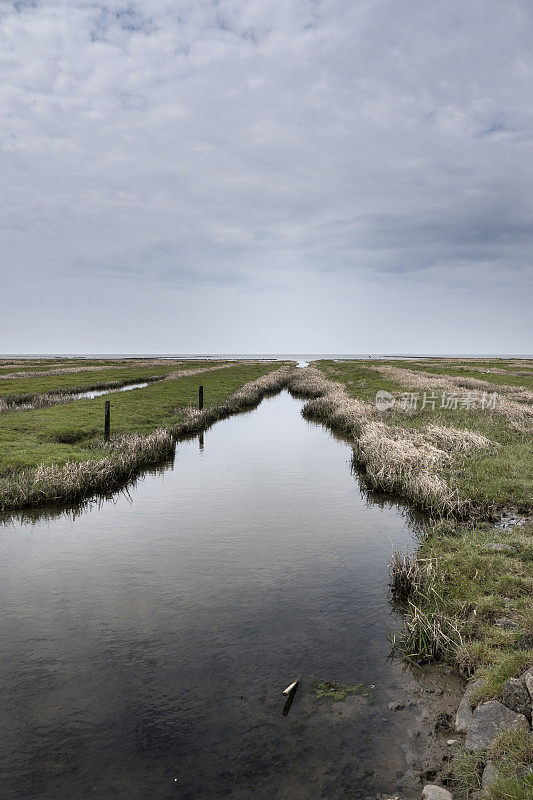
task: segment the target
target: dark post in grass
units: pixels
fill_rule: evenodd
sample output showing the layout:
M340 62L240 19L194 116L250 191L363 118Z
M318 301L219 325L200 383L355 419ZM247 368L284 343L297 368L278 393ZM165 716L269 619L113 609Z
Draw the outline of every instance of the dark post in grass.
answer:
M104 435L104 439L106 442L109 441L110 435L110 401L105 401L105 414Z
M199 409L202 410L203 408L203 385L200 385L199 388Z

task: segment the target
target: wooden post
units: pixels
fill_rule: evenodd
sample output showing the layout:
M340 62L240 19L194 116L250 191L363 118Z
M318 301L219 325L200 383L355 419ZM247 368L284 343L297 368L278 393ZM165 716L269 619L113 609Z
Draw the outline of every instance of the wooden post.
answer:
M106 442L109 441L110 435L110 401L105 401L105 418L104 435L104 439Z
M199 388L199 409L202 410L203 408L203 385L200 385Z

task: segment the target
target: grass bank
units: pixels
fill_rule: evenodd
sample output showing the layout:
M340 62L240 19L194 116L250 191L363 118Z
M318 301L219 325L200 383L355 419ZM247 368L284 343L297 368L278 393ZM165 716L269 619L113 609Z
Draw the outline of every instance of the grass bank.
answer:
M323 361L316 364L319 373L343 387L347 397L366 405L369 418L374 422L357 444L355 458L372 488L398 492L420 508L438 516L446 514L472 519L497 518L506 508L528 513L532 503L533 467L532 451L533 405L528 388L520 385L504 386L475 378L428 373L409 362L404 368L395 363L356 362L340 363ZM378 412L375 401L377 391L388 392L396 402L392 408Z
M125 483L142 469L172 455L175 439L202 429L224 416L254 405L267 393L281 389L287 383L292 367L278 364L248 363L217 370L210 369L198 374L157 382L144 389L105 395L111 402L111 442L103 443L103 399L84 400L37 410L4 414L0 421L0 509L5 510L81 500L93 493L110 491ZM200 375L204 390L204 411L196 411Z

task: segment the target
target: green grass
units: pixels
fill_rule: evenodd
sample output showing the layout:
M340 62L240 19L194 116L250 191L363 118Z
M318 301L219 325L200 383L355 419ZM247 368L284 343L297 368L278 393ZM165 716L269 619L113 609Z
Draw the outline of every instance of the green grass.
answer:
M429 528L418 552L418 559L435 559L438 566L436 577L438 581L437 591L432 595L417 599L423 609L430 613L436 610L451 616L461 616L465 621L463 632L464 644L455 650L454 659L467 676L474 673L484 681L472 699L477 702L501 697L503 683L509 678L518 676L533 663L533 650L519 650L519 636L533 633L531 602L533 594L533 522L501 531L485 524L474 528L460 524L450 532L450 523L446 527L438 524ZM511 619L517 626L507 630L495 623L500 618ZM487 548L493 543L505 544L509 549L500 551Z
M474 505L484 508L493 508L495 513L502 508L514 508L520 512L527 512L531 508L533 477L533 454L530 442L520 440L510 443L503 441L499 450L490 454L482 453L474 454L449 469L446 474L450 483L456 487L461 496L468 497Z
M155 383L143 389L110 393L103 397L83 400L36 410L12 412L0 416L0 475L12 474L22 469L39 465L64 464L68 461L77 462L101 456L97 444L102 441L104 400L111 400L111 434L150 433L156 429L174 426L183 416L183 409L198 403L198 384L204 384L204 407L216 406L244 384L283 366L278 362L274 364L245 364L173 380Z
M484 800L530 800L533 796L533 775L531 775L521 777L514 775L509 776L501 775L496 782L489 787L485 793Z
M489 751L473 753L462 747L455 753L451 761L447 778L456 798L460 800L468 800L473 793L481 789L481 779L484 765L489 758L495 768L496 778L483 792L482 797L486 800L530 800L533 795L533 774L523 774L526 769L533 761L533 734L529 731L522 729L503 731L494 741Z
M473 527L446 521L427 528L416 557L404 561L412 579L412 602L426 615L438 614L462 620L462 642L441 655L456 663L466 675L481 678L481 684L470 697L474 704L492 699L501 699L503 686L507 679L519 676L533 664L533 649L522 649L521 642L524 636L533 634L533 617L531 603L533 592L533 523L502 530L496 529L487 524ZM522 729L503 732L494 742L489 752L473 753L461 747L452 757L447 778L456 800L469 800L481 787L481 776L488 757L493 761L497 776L495 782L483 791L483 800L529 800L533 795L533 776L523 774L524 768L533 761L533 734ZM496 623L503 618L514 625L507 629ZM495 543L505 545L505 550L495 550L488 547ZM418 572L412 565L416 560L420 566ZM401 586L404 596L407 590L402 582Z
M453 791L455 798L461 798L461 800L466 800L475 792L481 788L481 780L485 759L483 754L470 752L465 748L461 748L453 755L447 777L448 782Z

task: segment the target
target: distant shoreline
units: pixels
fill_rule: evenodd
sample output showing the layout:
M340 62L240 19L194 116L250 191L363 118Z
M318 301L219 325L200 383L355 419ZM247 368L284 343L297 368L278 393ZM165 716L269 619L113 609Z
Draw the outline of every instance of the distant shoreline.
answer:
M194 354L150 353L136 353L132 354L122 353L107 354L101 353L23 353L0 354L0 359L39 359L43 358L72 359L92 359L96 358L115 359L141 359L152 358L192 360L201 358L203 360L266 360L279 361L304 359L308 361L321 360L358 360L381 359L458 358L469 359L507 359L522 358L529 359L533 358L533 354L529 353L501 354L473 354L455 353L445 354L441 353L395 354L363 353L354 354L308 353L260 353L236 354L228 353L208 354L198 353Z

